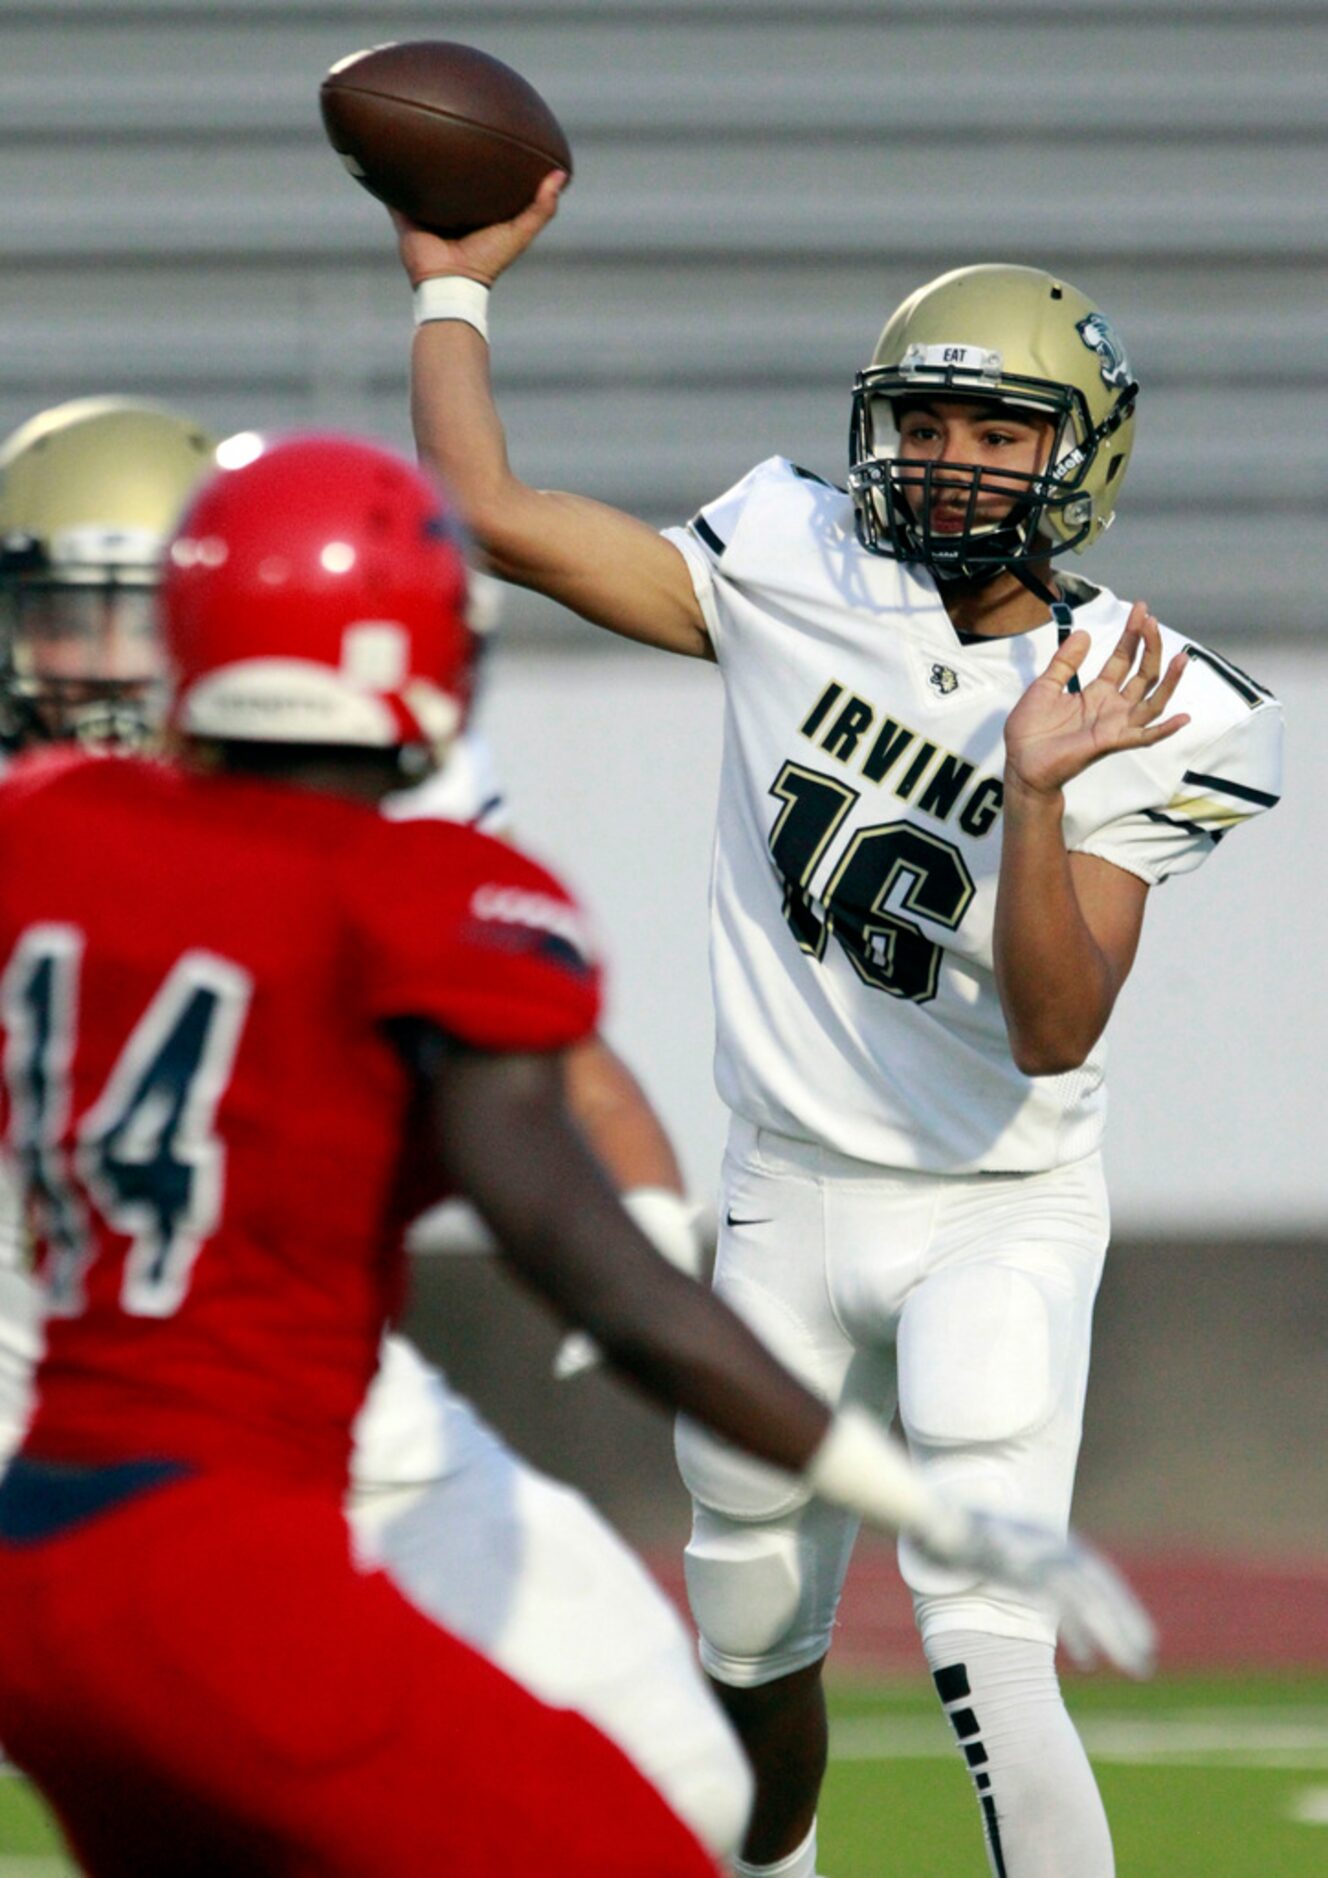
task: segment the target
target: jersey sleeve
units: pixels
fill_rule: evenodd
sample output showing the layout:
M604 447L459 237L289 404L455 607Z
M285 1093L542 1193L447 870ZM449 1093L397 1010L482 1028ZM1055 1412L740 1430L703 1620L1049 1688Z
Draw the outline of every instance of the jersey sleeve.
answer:
M1282 790L1283 719L1280 706L1269 698L1198 750L1188 753L1179 784L1166 802L1111 820L1078 844L1076 850L1101 857L1154 885L1171 876L1190 872L1202 864L1229 832L1277 804Z
M593 1033L600 1014L600 973L583 913L552 874L507 844L443 821L380 822L370 865L358 865L351 887L351 915L362 953L370 1017L379 1021L397 1017L423 1018L472 1047L500 1051L537 1051L564 1048Z
M722 495L700 508L685 527L666 528L664 535L683 553L712 644L718 650L723 643L725 623L717 576L755 493L775 474L786 469L783 459L775 458L756 466Z

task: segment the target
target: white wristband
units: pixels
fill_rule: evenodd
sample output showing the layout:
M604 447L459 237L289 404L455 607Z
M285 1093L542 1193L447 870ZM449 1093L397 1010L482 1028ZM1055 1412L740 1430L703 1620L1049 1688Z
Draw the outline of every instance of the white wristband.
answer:
M818 1496L857 1512L873 1524L908 1533L945 1552L967 1525L964 1515L938 1495L909 1458L903 1446L886 1432L872 1415L861 1406L851 1406L838 1413L807 1468L804 1479Z
M487 341L489 336L487 318L490 289L480 281L457 275L444 275L425 278L413 289L414 319L416 326L435 321L461 321L473 327Z
M695 1280L701 1277L703 1265L703 1251L695 1224L695 1210L690 1202L671 1189L641 1187L619 1194L621 1206L664 1259ZM557 1347L552 1372L556 1380L567 1380L602 1362L602 1351L585 1332L569 1332Z
M620 1194L620 1203L643 1234L669 1263L693 1278L701 1276L702 1251L695 1225L694 1209L690 1202L669 1188L639 1187Z

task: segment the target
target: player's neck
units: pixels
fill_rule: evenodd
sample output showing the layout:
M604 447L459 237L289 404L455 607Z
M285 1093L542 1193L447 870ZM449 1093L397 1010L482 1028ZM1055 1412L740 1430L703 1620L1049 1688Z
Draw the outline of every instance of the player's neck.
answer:
M387 795L409 786L394 750L308 748L189 739L185 743L181 757L188 767L212 774L223 773L347 798L375 806Z
M1050 616L1047 604L1012 572L1004 571L985 583L951 582L940 587L940 594L951 622L958 631L988 637L1013 636L1045 624ZM1032 570L1043 585L1057 592L1049 564L1044 563Z

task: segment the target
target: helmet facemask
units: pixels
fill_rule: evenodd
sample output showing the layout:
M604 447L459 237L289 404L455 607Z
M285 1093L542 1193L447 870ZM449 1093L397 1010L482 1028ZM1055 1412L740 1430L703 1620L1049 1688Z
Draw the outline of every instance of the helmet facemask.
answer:
M59 579L42 569L29 574L14 571L15 554L0 554L0 739L13 748L33 743L73 741L100 752L127 753L149 749L159 736L165 712L166 673L155 621L156 573L152 566L87 569L82 580Z
M128 752L152 747L160 734L166 707L165 660L155 618L163 548L185 500L213 464L215 440L190 418L142 399L102 397L77 399L36 415L0 444L0 743L14 750L33 742L76 741L99 751Z

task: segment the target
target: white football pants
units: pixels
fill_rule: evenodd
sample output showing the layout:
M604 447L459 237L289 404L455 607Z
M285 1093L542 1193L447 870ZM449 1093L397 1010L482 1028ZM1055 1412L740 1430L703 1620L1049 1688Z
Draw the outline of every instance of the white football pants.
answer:
M1065 1531L1081 1432L1093 1305L1108 1237L1108 1210L1098 1158L1033 1175L939 1176L881 1169L735 1120L725 1161L714 1288L796 1375L831 1404L859 1401L888 1422L897 1407L912 1455L943 1485L974 1504ZM686 1556L688 1588L706 1667L720 1682L749 1687L791 1674L824 1656L857 1528L853 1515L810 1500L795 1479L743 1455L684 1419L677 1433L679 1466L694 1500L694 1529ZM933 1564L902 1540L898 1557L926 1643L952 1629L1053 1642L1054 1622L1038 1600Z
M579 1494L539 1473L516 1456L403 1340L391 1337L358 1427L348 1514L361 1558L385 1569L405 1595L436 1621L464 1638L542 1700L582 1713L621 1748L707 1846L722 1858L737 1848L751 1807L752 1777L742 1750L698 1667L695 1644L678 1614L629 1549Z

